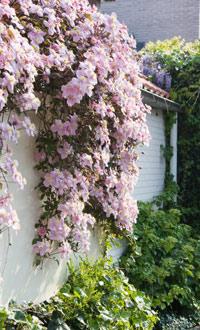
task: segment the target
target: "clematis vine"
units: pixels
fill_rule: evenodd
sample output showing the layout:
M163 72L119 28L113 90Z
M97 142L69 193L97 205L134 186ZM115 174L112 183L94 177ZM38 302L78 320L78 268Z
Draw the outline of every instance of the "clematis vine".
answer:
M36 236L33 242L33 249L38 259L55 257L58 253L64 258L68 257L71 251L88 251L91 229L97 222L111 230L131 231L138 214L137 204L132 195L138 176L136 148L138 144L148 145L150 137L146 123L146 115L150 110L142 101L140 89L139 67L137 54L135 48L135 40L129 36L125 25L119 23L115 15L100 14L95 6L91 7L87 0L3 0L0 5L0 107L2 120L0 126L0 140L2 157L0 161L1 178L6 180L7 173L22 189L25 182L17 168L18 162L12 159L12 153L8 145L9 140L17 144L22 128L29 137L35 135L35 128L31 121L29 113L34 111L40 122L40 128L36 135L35 168L41 173L41 179L37 187L43 204L43 210L36 226ZM5 225L17 229L18 217L11 207L9 194L6 190L0 201L0 211Z

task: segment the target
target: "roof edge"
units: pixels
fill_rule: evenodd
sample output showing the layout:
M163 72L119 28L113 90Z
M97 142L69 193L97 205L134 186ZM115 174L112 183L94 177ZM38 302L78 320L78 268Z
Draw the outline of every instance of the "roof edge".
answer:
M149 105L154 108L160 109L168 111L182 112L182 110L180 108L180 104L171 100L158 95L151 92L145 89L141 88L141 90L143 98L143 102Z

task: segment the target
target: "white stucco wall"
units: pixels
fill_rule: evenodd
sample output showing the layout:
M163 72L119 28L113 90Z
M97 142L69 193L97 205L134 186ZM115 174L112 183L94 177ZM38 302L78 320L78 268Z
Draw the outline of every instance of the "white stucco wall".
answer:
M6 305L12 299L22 302L24 300L40 301L48 298L56 292L59 284L60 286L66 277L66 261L61 261L59 266L53 261L46 261L42 269L33 267L34 255L32 251L32 246L31 242L34 237L34 225L38 218L40 207L37 192L34 188L37 184L39 180L38 173L33 169L34 163L33 158L34 140L26 136L22 136L20 145L15 146L14 151L15 156L19 161L19 169L27 179L27 184L23 191L17 190L15 185L11 185L10 188L15 197L14 206L17 210L21 223L21 229L17 234L10 230L10 239L11 245L8 250L8 233L4 232L0 237L0 272L3 276L3 281L0 285L0 304ZM164 184L164 179L165 163L160 150L160 144L164 144L164 121L162 111L156 111L152 110L152 115L148 116L148 123L152 137L152 140L149 148L145 147L139 150L140 156L140 160L138 164L141 168L140 173L140 178L134 194L137 199L144 200L150 200L153 196L158 194L162 191ZM98 229L92 234L91 241L91 250L90 255L95 257L101 254L102 248L101 244L102 236ZM111 252L115 260L122 253L125 248L125 244L123 241L120 248L114 248Z

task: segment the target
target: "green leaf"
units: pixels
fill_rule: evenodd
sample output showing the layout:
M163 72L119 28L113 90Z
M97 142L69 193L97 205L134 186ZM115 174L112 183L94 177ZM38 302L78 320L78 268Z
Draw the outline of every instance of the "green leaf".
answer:
M0 319L1 321L6 319L8 316L7 312L5 311L0 311Z
M81 289L79 287L75 287L74 289L74 293L78 298L82 298L86 296L85 292Z
M15 319L18 320L26 322L26 318L25 313L19 310L18 312L17 310L14 316Z
M103 275L104 279L106 279L106 281L110 282L111 280L110 276L106 275Z
M50 322L47 328L47 330L58 330L69 329L71 328L64 328L63 325L59 325L55 323L51 322Z
M35 263L36 267L40 265L42 261L40 260L42 259L36 258Z
M36 244L39 240L38 238L34 238L32 241L32 245Z
M113 319L113 315L111 313L107 312L103 312L99 315L101 315L102 319L106 321L111 320Z
M69 293L71 289L71 287L67 282L60 290L61 293Z
M131 312L129 312L122 310L120 314L120 318L123 322L127 322L131 316Z
M78 315L76 318L79 322L85 325L86 325L85 321L83 317L83 315Z

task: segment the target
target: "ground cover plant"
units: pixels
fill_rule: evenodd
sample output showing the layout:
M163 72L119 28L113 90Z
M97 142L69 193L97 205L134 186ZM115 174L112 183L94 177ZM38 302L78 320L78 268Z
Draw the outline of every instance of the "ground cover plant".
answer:
M163 314L159 317L160 319L158 323L155 327L156 330L185 330L198 329L197 327L199 324L199 316L196 315L196 318L193 313L193 315L186 315L188 314L181 316L176 314L171 311L167 310L169 311Z
M87 259L81 261L78 267L74 267L72 263L68 264L70 274L67 281L59 291L56 296L52 297L49 302L45 302L38 304L26 304L20 307L12 302L9 309L0 311L0 321L1 329L29 329L40 330L44 329L53 330L76 330L80 329L87 330L100 330L117 329L121 330L132 329L152 329L157 320L156 314L152 309L150 303L150 299L145 296L143 292L136 290L134 286L128 282L128 278L118 269L113 268L111 264L111 260L107 258L99 258L96 262L91 262Z

